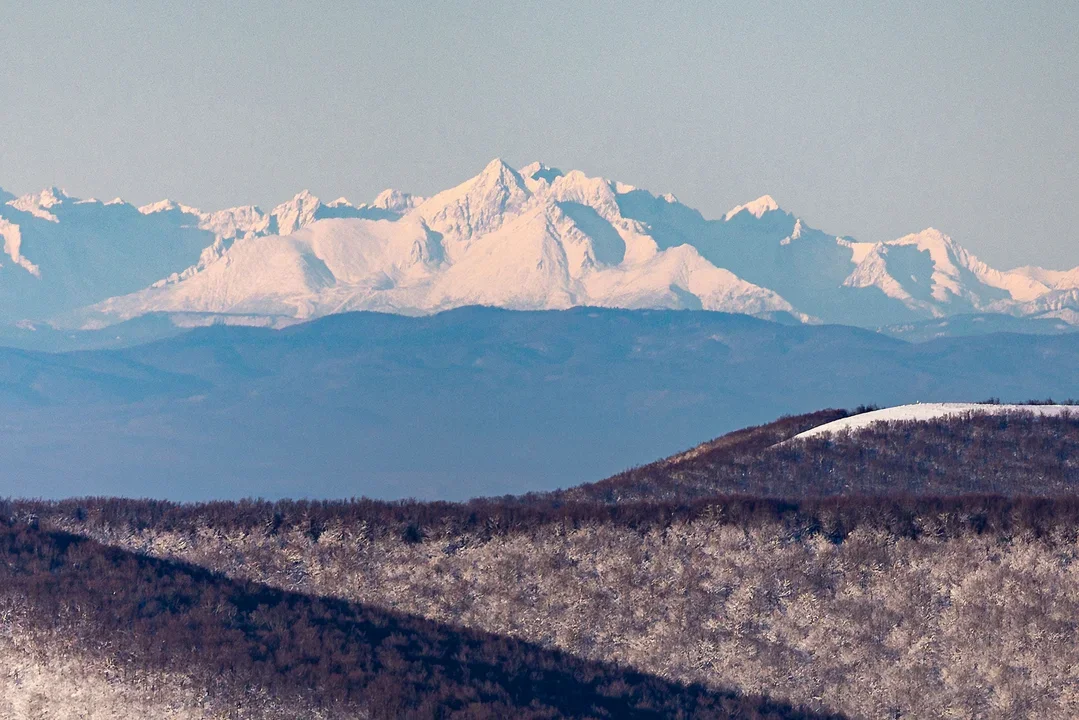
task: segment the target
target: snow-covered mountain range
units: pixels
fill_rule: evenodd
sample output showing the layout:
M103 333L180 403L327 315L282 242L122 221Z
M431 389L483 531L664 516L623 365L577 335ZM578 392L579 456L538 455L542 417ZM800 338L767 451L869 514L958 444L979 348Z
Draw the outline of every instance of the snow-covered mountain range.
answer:
M1065 272L1032 267L1001 271L987 266L946 234L931 228L887 242L866 243L816 230L765 195L711 221L674 198L575 171L564 173L536 162L518 170L496 159L473 178L426 199L393 190L383 192L371 203L353 205L343 198L325 204L306 191L268 212L251 205L208 213L167 200L137 208L121 201L77 200L54 188L19 198L0 190L0 321L44 321L61 327L98 328L151 313L168 313L179 325L218 322L280 325L351 309L423 315L468 304L518 309L557 309L583 305L629 308L695 308L809 322L830 322L870 327L973 312L1056 319L1079 325L1079 267Z

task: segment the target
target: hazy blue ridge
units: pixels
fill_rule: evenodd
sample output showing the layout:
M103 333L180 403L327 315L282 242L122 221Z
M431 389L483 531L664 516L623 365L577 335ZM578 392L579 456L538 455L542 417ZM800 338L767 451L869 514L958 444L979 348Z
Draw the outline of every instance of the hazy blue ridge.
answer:
M714 312L592 309L532 312L465 308L422 318L372 313L341 314L281 330L215 326L128 348L54 354L0 349L0 408L6 448L0 495L49 497L98 494L194 499L264 496L459 498L563 487L604 477L630 465L650 461L736 428L822 407L934 401L1079 397L1079 335L985 335L908 343L876 332L843 326L791 325Z

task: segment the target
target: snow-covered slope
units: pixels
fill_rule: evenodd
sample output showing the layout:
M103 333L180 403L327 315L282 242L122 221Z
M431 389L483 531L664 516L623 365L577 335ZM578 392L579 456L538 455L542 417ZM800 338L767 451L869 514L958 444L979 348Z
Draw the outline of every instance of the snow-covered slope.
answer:
M93 308L101 319L129 319L146 313L150 307L159 311L288 316L303 319L352 309L369 308L420 312L409 304L408 290L429 276L431 246L436 243L432 234L415 219L394 223L387 220L329 219L313 223L291 235L250 236L237 240L222 256L191 275L173 278L136 293L106 300Z
M977 259L948 236L932 227L919 233L908 235L893 241L876 244L865 253L855 269L844 282L845 286L855 288L875 288L888 297L898 300L910 308L934 316L982 309L996 301L1011 298L1006 278Z
M1065 414L1079 415L1079 407L1071 405L1028 405L972 403L920 403L891 407L859 414L821 425L794 436L794 440L852 432L867 428L877 423L913 421L928 421L971 414L1003 415L1017 413L1027 413L1039 416L1059 416Z
M17 198L0 190L0 321L47 320L65 327L101 326L153 312L243 316L261 324L364 308L420 315L472 303L531 310L587 305L635 308L696 308L876 327L969 313L995 313L1079 323L1079 270L1057 271L1028 267L1002 272L988 266L935 228L885 242L869 243L818 231L767 195L737 206L713 221L668 194L656 195L623 183L533 163L519 170L496 158L472 179L425 199L389 188L368 204L353 205L343 197L326 204L306 190L267 212L252 204L208 213L167 199L137 209L121 201L76 200L55 188Z
M643 308L700 308L761 315L795 312L793 307L772 291L760 288L708 263L689 245L659 251L654 242L626 226L626 240L612 227L610 242L642 246L613 264L600 259L606 252L554 199L526 197L527 208L490 232L491 218L466 193L424 218L433 206L427 203L398 220L337 219L314 222L291 235L249 236L236 241L228 250L196 272L176 277L139 292L98 303L83 319L94 326L109 320L126 320L149 312L255 314L308 318L349 310L370 309L417 314L467 305L488 305L518 309L559 309L579 305ZM445 232L434 231L426 222L433 217Z
M205 248L215 243L215 234L183 219L187 216L179 209L149 216L123 201L78 200L53 187L39 193L21 196L0 205L0 235L3 241L3 253L0 257L0 321L43 320L102 299L138 290L173 272L197 263Z

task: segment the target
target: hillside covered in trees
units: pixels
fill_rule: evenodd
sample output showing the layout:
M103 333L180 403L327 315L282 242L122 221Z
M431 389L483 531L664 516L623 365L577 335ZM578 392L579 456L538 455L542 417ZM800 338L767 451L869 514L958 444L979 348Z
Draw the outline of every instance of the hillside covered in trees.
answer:
M417 717L819 717L812 713L766 699L678 683L604 663L591 662L530 643L328 597L314 597L224 576L203 568L107 547L91 540L10 521L0 532L0 551L7 562L0 568L0 607L5 623L0 649L8 673L0 682L0 713L13 717L84 717L114 713L119 707L73 707L72 690L85 701L135 701L146 716L286 718ZM74 658L82 664L63 688L47 677ZM16 688L35 678L40 698L22 699Z
M944 496L968 494L997 494L1009 496L1060 496L1079 492L1079 406L1075 410L1058 417L1040 417L1027 412L973 413L957 418L876 423L854 432L795 439L803 431L848 416L846 411L832 410L781 419L769 424L737 431L673 457L630 470L603 481L553 494L559 499L616 502L647 499L684 500L728 493L789 499L845 495L895 495Z
M1079 709L1079 498L1075 492L1079 418L1010 414L873 426L852 434L791 441L802 431L847 415L845 411L823 411L733 433L684 453L591 485L554 493L457 503L253 501L191 505L135 500L101 499L1 503L0 636L8 667L0 715L58 717L48 704L66 696L69 709L104 697L119 717L294 717L302 707L307 717L1071 717Z

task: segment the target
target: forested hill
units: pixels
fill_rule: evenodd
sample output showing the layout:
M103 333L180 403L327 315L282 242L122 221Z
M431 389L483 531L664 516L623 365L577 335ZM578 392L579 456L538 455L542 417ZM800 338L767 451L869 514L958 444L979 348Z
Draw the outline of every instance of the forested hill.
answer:
M252 501L193 504L99 498L0 503L0 660L12 671L0 675L0 717L127 718L446 717L720 717L1076 717L1079 706L1079 565L1077 561L1079 421L1069 410L1043 418L1020 410L885 424L798 440L795 436L830 422L868 418L859 411L825 410L731 433L695 449L597 483L561 492L456 503Z
M0 652L6 672L0 678L0 717L132 717L142 710L144 717L299 718L585 718L836 718L760 697L673 682L610 664L586 661L539 645L367 605L288 592L249 581L234 580L196 566L152 558L3 518L0 524L0 603L5 619Z
M984 494L1007 496L1061 496L1079 493L1079 410L1048 417L1020 410L1003 411L990 402L980 411L919 421L876 422L852 431L794 438L801 433L849 415L848 411L832 410L783 418L768 424L733 432L680 454L595 482L550 495L558 500L617 502L648 500L682 501L720 495L736 495L796 499L844 495L941 496Z

